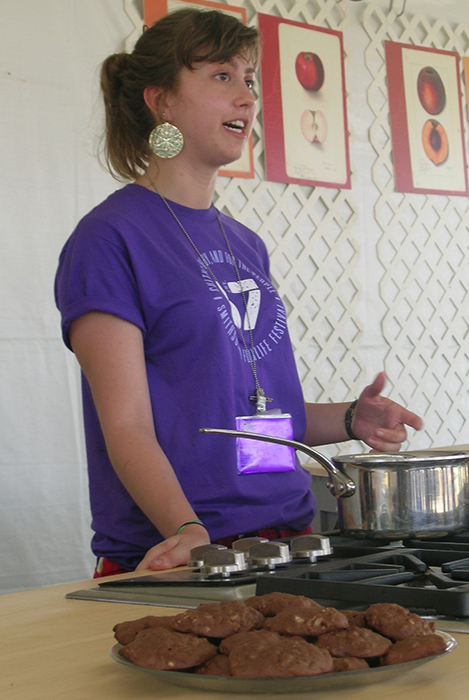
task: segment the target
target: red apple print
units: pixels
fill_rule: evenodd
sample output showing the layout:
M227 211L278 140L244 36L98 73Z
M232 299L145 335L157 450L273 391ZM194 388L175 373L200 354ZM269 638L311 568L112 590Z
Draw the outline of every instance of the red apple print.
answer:
M296 58L295 67L297 77L302 87L308 90L317 91L322 87L325 75L323 63L317 54L310 52L300 52Z

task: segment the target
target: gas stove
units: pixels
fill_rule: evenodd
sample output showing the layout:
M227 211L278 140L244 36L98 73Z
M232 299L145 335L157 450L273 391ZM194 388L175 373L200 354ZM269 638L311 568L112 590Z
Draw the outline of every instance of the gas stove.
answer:
M379 544L374 540L354 540L332 531L321 535L309 535L271 542L257 538L247 538L236 541L230 549L217 545L205 545L193 550L187 568L118 580L108 579L92 589L74 592L68 596L113 601L181 607L195 607L202 602L215 602L221 600L243 600L252 595L278 591L311 597L322 604L344 609L362 609L374 602L392 602L400 604L421 615L438 619L440 629L469 632L469 533L435 540L409 540ZM451 620L450 628L443 624L443 620ZM454 628L457 620L461 629Z

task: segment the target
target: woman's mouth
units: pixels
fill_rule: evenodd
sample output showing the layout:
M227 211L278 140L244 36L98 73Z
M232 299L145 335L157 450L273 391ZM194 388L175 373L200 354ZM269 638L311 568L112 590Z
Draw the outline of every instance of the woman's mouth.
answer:
M225 128L226 128L231 131L240 135L244 135L245 130L246 126L245 122L242 120L232 120L234 121L229 121L224 123Z

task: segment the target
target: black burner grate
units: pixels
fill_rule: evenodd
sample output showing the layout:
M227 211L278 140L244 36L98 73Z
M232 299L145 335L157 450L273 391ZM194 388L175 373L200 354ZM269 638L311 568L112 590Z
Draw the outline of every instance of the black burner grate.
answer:
M469 550L444 550L425 548L412 549L402 547L389 549L383 548L374 549L361 545L345 545L349 558L336 559L338 546L334 543L334 558L297 571L293 568L260 576L257 580L256 595L276 591L280 591L309 597L342 607L384 602L397 603L422 614L458 617L469 617L469 573Z

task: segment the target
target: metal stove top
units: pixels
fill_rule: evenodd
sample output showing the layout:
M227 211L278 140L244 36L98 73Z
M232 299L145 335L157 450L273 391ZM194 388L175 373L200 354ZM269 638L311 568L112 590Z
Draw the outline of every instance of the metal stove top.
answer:
M252 595L280 591L308 596L323 604L341 608L363 608L374 602L396 602L424 616L436 618L441 621L446 618L460 621L462 629L458 630L451 624L451 631L469 631L469 533L436 540L411 540L378 544L375 540L352 540L333 532L321 535L309 535L276 542L269 542L256 538L247 538L235 543L232 550L213 544L192 550L188 568L119 580L110 579L89 590L72 593L68 597L83 597L101 600L184 607L195 607L202 602L215 602L221 600L243 600Z

